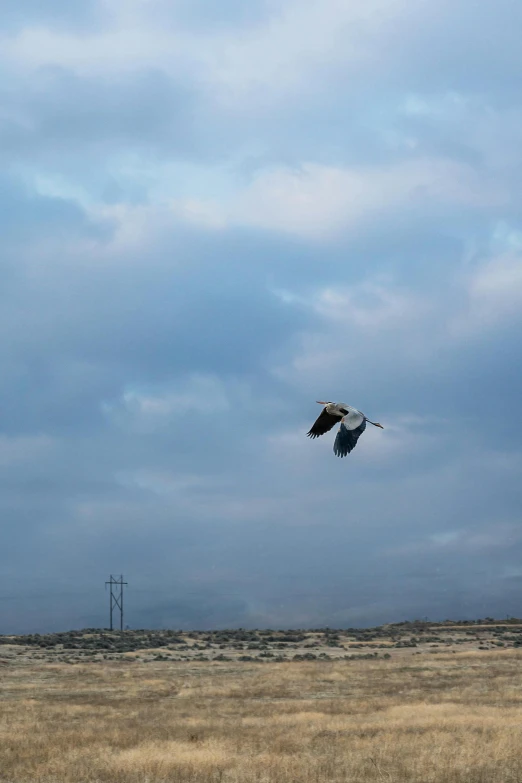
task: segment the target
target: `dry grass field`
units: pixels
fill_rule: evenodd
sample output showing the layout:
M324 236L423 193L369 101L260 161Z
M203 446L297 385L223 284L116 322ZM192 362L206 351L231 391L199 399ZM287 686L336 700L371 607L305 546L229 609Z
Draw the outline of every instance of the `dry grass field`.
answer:
M391 781L395 783L507 783L522 781L522 650L514 649L431 651L392 655L390 659L293 661L267 663L230 661L224 662L115 660L84 663L38 661L23 655L8 657L1 668L0 781L12 783L151 783L162 781L205 783L319 783Z

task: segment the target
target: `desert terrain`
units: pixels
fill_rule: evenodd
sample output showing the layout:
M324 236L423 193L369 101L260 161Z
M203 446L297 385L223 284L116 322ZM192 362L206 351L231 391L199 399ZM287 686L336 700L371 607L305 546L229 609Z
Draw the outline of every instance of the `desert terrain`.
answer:
M14 783L158 783L164 781L203 783L319 783L391 781L398 783L508 783L522 780L522 660L520 620L498 623L488 620L478 623L406 623L374 629L295 631L225 631L213 632L141 631L112 632L93 630L29 637L0 637L0 781Z

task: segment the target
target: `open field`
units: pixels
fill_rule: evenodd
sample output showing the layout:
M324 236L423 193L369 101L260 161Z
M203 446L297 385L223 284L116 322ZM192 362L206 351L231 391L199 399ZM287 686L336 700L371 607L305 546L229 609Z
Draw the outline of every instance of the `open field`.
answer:
M14 783L152 783L163 781L242 783L321 783L391 781L398 783L510 783L522 780L522 650L498 648L487 650L392 650L389 659L290 661L264 663L236 660L223 662L126 660L125 653L119 659L77 663L35 661L22 648L1 667L0 781Z

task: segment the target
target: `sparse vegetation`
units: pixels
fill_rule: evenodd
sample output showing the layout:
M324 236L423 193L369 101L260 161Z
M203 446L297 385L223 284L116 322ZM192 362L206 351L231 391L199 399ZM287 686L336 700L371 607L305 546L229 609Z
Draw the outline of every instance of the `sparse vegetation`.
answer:
M0 659L11 656L13 648L24 648L24 657L57 661L74 658L86 661L126 659L133 660L155 660L160 655L169 661L175 652L177 660L190 661L194 659L213 661L224 655L232 660L275 660L276 654L284 660L306 660L305 654L312 649L318 657L327 654L333 658L344 658L347 651L357 650L362 654L376 651L406 654L430 648L486 649L490 645L513 647L522 646L522 621L512 618L501 623L488 619L476 621L433 623L416 621L365 629L263 630L230 629L208 632L172 630L156 631L146 630L110 631L93 628L45 635L35 634L23 636L0 636Z
M147 651L147 662L122 654L86 665L78 651L66 654L67 663L32 660L33 646L16 650L6 645L7 663L1 667L0 782L14 783L294 783L484 783L522 780L522 652L515 649L469 650L441 648L428 653L416 648L391 649L386 660L377 650L355 655L355 660L313 658L318 652L291 653L297 661L276 662L254 651L228 662L221 651L206 652L221 658L221 662L172 662L169 654L138 646L137 652ZM321 642L334 655L336 650Z

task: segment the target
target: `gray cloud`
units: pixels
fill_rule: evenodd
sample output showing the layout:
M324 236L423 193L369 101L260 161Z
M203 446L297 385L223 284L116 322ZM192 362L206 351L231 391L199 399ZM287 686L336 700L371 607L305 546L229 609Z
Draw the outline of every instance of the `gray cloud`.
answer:
M0 480L4 543L0 556L2 632L102 624L107 613L103 582L112 571L129 578L128 620L132 626L171 625L175 627L353 625L428 615L431 619L515 612L520 548L520 426L516 413L521 393L519 328L522 294L518 128L521 105L512 80L520 54L512 33L518 12L508 1L475 19L467 2L415 11L382 51L374 45L383 31L371 18L361 22L372 55L355 80L348 48L323 54L311 45L309 7L254 5L246 16L236 3L219 6L219 18L203 19L200 6L158 7L159 18L146 17L135 62L116 9L110 22L95 4L81 6L63 25L34 6L9 7L5 68L14 87L4 88L0 131L7 174L0 180L1 278ZM385 424L385 431L367 431L349 460L334 459L331 438L312 443L304 437L323 397L345 399ZM61 38L33 54L19 43L35 26ZM250 50L231 49L230 60L215 59L216 46L241 32L252 37ZM180 60L165 58L161 33L179 44ZM307 48L289 47L294 13ZM81 60L82 41L73 37L81 29L98 57ZM279 80L266 71L285 53ZM159 55L146 47L155 24ZM108 55L101 32L116 35ZM200 35L208 44L208 61L200 58Z
M36 0L5 0L2 7L2 30L10 32L18 32L28 26L51 25L60 29L68 30L91 31L100 29L104 19L102 11L102 4L97 0L79 0L73 4L64 6L57 0L50 0L44 4L40 3Z
M15 84L4 87L2 98L6 114L0 128L3 154L12 162L22 161L27 165L39 166L46 171L60 171L87 186L102 187L111 182L111 173L105 168L96 172L89 165L89 161L110 160L122 154L141 154L145 159L168 155L173 158L198 154L203 157L207 154L198 138L198 125L193 116L198 109L197 94L164 73L153 69L102 79L77 74L70 69L57 66L45 66L28 75L20 75ZM128 197L124 176L115 195Z

